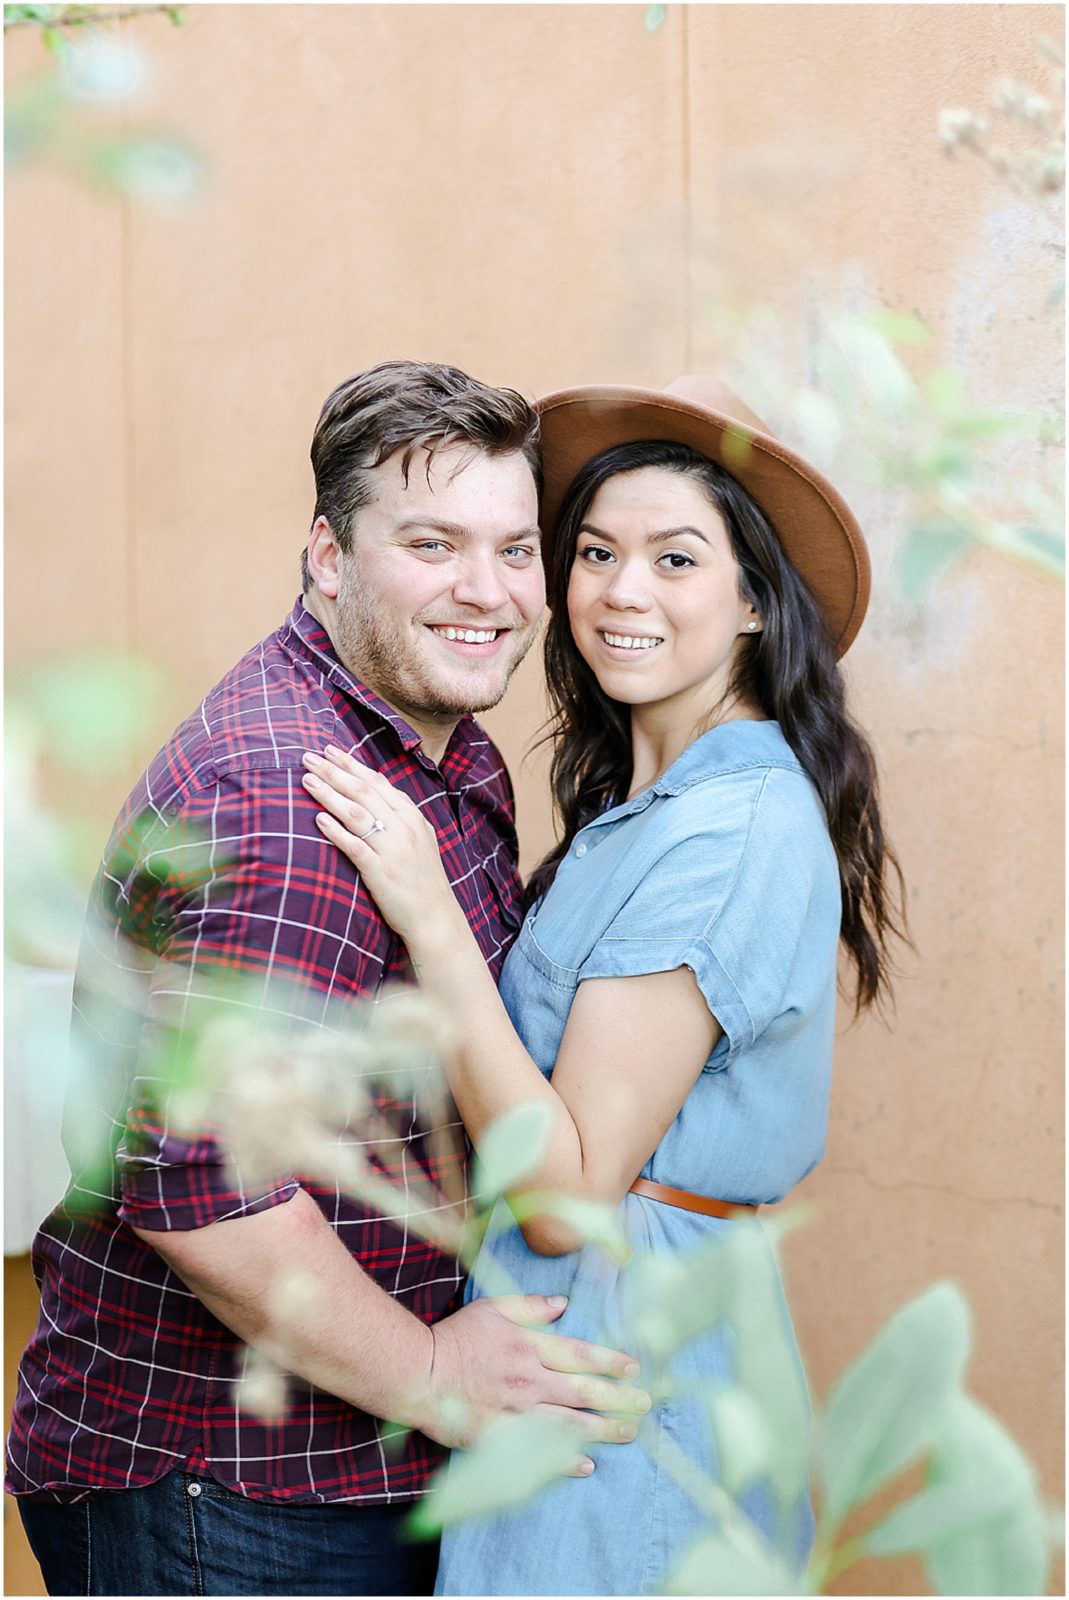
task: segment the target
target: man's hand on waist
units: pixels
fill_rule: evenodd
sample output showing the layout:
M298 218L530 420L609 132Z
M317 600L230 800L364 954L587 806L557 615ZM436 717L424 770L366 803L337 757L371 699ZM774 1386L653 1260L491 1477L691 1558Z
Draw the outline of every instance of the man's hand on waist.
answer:
M477 1300L432 1326L433 1351L424 1389L406 1420L439 1442L459 1449L471 1445L488 1422L501 1414L536 1411L566 1417L577 1425L577 1449L585 1443L627 1443L636 1438L638 1423L652 1406L648 1393L621 1380L638 1375L638 1363L631 1356L576 1339L537 1330L560 1316L567 1302L535 1294ZM585 1475L594 1467L587 1457L578 1458L573 1474Z

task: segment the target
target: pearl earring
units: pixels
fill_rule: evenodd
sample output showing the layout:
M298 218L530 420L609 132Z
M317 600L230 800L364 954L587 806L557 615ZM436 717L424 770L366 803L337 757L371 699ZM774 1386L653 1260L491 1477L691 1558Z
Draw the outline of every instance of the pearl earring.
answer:
M748 630L752 631L756 630L758 625L756 621L751 620L747 625Z

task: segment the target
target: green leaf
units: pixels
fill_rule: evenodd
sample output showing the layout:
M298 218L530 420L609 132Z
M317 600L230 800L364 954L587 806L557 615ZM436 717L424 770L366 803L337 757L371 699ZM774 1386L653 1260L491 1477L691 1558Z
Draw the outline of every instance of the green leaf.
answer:
M811 1410L807 1385L784 1296L773 1242L758 1221L734 1224L727 1242L722 1274L730 1280L731 1302L730 1321L734 1336L735 1377L760 1410L775 1441L767 1476L781 1508L788 1514L807 1491Z
M892 1556L930 1549L949 1538L1004 1514L1013 1507L1018 1492L1005 1483L994 1481L979 1484L969 1481L949 1481L930 1485L901 1504L858 1541L862 1552L869 1555Z
M866 396L890 418L901 416L917 404L918 394L913 378L898 357L891 343L880 333L859 318L840 318L832 325L832 336L845 361L856 388L858 398Z
M813 389L803 389L795 398L793 413L794 426L805 452L817 463L827 466L833 462L843 442L845 417L828 397Z
M721 446L725 466L730 470L740 470L747 466L752 456L753 431L739 423L731 423L723 432Z
M621 1300L630 1346L644 1350L654 1362L663 1362L691 1338L710 1329L727 1315L731 1300L729 1283L720 1268L724 1258L724 1239L720 1236L689 1254L663 1252L639 1255L631 1262L621 1282Z
M652 34L659 30L665 21L667 8L664 4L651 4L646 6L645 19L645 27L647 32Z
M60 6L44 4L13 4L4 6L4 30L22 23L35 23L45 26L52 24L62 9Z
M490 1124L478 1145L473 1182L473 1193L481 1204L487 1205L527 1176L543 1160L552 1123L552 1112L543 1101L517 1105Z
M937 1283L895 1314L862 1355L841 1378L830 1396L819 1435L818 1465L823 1489L822 1537L827 1540L851 1507L863 1502L890 1479L909 1466L932 1446L946 1401L961 1383L971 1344L969 1310L959 1288L949 1283Z
M41 154L59 133L64 107L56 76L52 74L11 90L6 98L4 113L4 159L7 166L14 168L24 165L33 157Z
M700 1249L684 1255L660 1254L636 1257L622 1279L622 1302L629 1345L654 1363L663 1363L690 1339L723 1323L730 1332L735 1380L758 1411L777 1443L768 1460L767 1476L782 1508L792 1509L806 1489L810 1411L807 1387L794 1341L772 1242L762 1225L755 1221L732 1222Z
M186 201L196 190L204 178L204 166L191 150L172 139L139 137L96 141L92 146L83 146L80 155L94 177L109 187L150 203L167 205Z
M915 346L925 345L931 341L932 331L917 314L905 315L888 310L877 310L860 317L862 324L894 343Z
M1026 430L1031 432L1038 431L1040 424L1040 417L1026 413L991 413L975 412L956 417L949 424L948 433L955 440L979 442Z
M923 598L929 589L953 564L971 544L971 537L963 528L950 525L932 525L920 524L910 529L902 543L896 558L896 576L901 594L908 604L915 604Z
M973 1528L933 1548L924 1559L929 1578L939 1593L950 1595L1009 1596L1047 1594L1051 1561L1044 1516L1038 1505L1028 1505L979 1529Z
M130 745L141 737L145 719L157 713L163 699L163 673L147 662L122 653L102 650L68 655L57 665L38 664L14 678L9 687L9 701L38 728L40 737L54 757L70 769L94 770L103 762L127 759Z
M929 1466L929 1480L934 1488L956 1486L986 1506L993 1505L1001 1491L1010 1502L1008 1509L933 1539L924 1550L925 1566L939 1593L961 1595L1039 1595L1047 1593L1050 1562L1050 1531L1031 1465L1002 1424L971 1396L954 1394L943 1411Z
M563 1475L583 1450L583 1435L574 1423L543 1413L530 1413L520 1416L508 1416L492 1422L472 1449L454 1454L449 1463L433 1477L431 1491L407 1521L408 1530L421 1537L433 1536L446 1526L477 1516L499 1512L522 1503Z
M669 1595L789 1596L801 1593L798 1578L764 1542L755 1537L752 1544L741 1546L720 1530L698 1536L684 1551L661 1585L660 1592Z
M928 384L928 395L932 404L940 414L947 415L961 410L964 404L965 394L963 381L959 373L946 367L941 367L931 374Z
M709 1398L709 1409L717 1450L720 1478L728 1493L736 1498L753 1483L768 1475L776 1446L766 1417L751 1395L737 1386L717 1386Z
M412 1430L405 1425L387 1422L380 1428L379 1435L380 1446L384 1457L388 1462L393 1462L398 1460L403 1452L407 1440Z
M562 1222L587 1243L598 1244L613 1259L624 1265L631 1260L632 1250L614 1208L608 1205L552 1191L527 1191L509 1196L508 1205L516 1221L521 1224L535 1216L550 1216Z
M1042 559L1042 563L1064 573L1065 567L1065 543L1064 536L1044 528L1025 525L1014 528L1015 534L1022 543Z

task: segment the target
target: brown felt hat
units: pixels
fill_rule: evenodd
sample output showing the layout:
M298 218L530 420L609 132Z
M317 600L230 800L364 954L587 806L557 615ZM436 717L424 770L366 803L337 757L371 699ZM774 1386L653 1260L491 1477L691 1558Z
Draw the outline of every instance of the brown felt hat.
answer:
M857 634L866 611L870 588L870 567L866 544L856 519L836 489L802 457L775 438L765 424L720 380L699 375L680 378L661 391L609 386L575 388L557 392L538 401L545 480L541 514L544 531L552 536L564 496L579 470L597 454L616 445L647 440L665 440L689 445L724 468L741 484L768 517L791 563L806 581L822 612L838 656L842 656Z

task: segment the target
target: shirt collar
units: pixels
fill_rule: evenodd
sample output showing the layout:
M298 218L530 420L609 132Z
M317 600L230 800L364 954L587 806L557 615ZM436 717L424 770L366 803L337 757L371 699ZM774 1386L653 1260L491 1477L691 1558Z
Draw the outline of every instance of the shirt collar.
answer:
M336 654L328 634L299 596L280 632L283 641L314 661L328 681L342 693L393 729L405 751L415 755L426 766L436 769L436 764L422 750L422 737L406 720L344 666ZM465 715L458 722L449 741L441 767L473 743L473 735L481 732L473 717Z
M717 725L694 741L654 783L631 799L611 808L586 826L592 827L637 813L647 808L656 797L677 795L700 781L750 767L785 767L800 772L804 771L787 742L777 720L739 720Z

